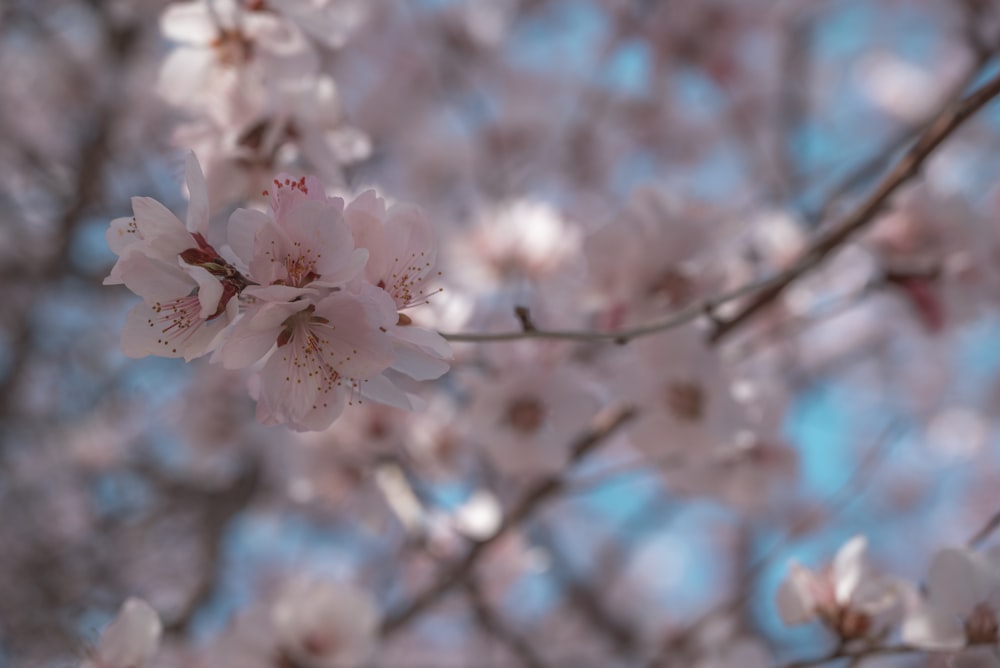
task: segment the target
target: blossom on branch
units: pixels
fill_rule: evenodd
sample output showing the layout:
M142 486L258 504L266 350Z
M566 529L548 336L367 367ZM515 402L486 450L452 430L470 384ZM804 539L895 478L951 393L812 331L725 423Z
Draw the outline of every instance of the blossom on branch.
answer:
M931 565L926 585L926 597L906 620L902 630L904 639L911 644L931 650L957 650L968 645L979 644L997 645L1000 640L1000 562L996 553L980 553L965 549L950 548L941 551L936 555Z
M213 360L231 369L254 368L258 419L265 424L287 424L299 430L326 429L352 399L370 399L409 410L419 405L417 398L398 388L385 372L396 370L420 381L436 378L447 372L451 349L439 334L416 326L403 311L427 301L423 286L435 260L434 240L428 223L418 208L399 205L386 212L384 202L369 190L351 204L351 226L345 219L345 203L340 197L328 197L317 178L279 176L268 193L271 208L267 213L248 209L235 210L228 223L228 244L220 252L206 240L209 212L205 183L194 157L187 162L191 205L187 227L155 200L136 197L133 222L113 221L108 244L122 255L106 282L121 282L145 299L128 316L122 345L126 354L195 357L217 349Z
M797 625L819 620L845 641L877 637L892 627L900 618L903 591L899 583L891 578L874 572L867 558L867 539L863 536L855 536L841 548L830 565L818 573L795 563L777 593L778 612L786 625Z

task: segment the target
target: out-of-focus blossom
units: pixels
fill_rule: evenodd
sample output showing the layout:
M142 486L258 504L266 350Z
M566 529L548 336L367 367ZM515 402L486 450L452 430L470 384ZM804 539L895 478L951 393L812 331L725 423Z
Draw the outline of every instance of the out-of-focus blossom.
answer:
M600 400L591 381L578 369L571 365L563 364L551 367L544 363L520 364L515 361L510 367L497 369L492 377L473 381L472 398L467 415L467 437L482 446L497 469L508 475L551 475L562 471L568 463L574 439L583 433L600 406Z
M904 639L911 644L931 650L956 650L969 645L988 644L996 647L1000 639L1000 559L995 552L981 553L966 549L950 548L939 552L932 561L926 584L926 598L907 616L902 629Z
M362 664L368 657L373 648L380 614L376 603L368 593L352 586L331 581L302 578L295 578L287 583L272 609L272 618L277 638L279 655L294 665L306 668L348 668Z
M711 294L721 286L721 273L709 264L707 257L715 241L711 226L698 215L696 210L683 207L677 200L654 188L643 188L634 193L627 207L615 220L588 236L583 243L590 271L590 279L602 306L601 326L611 329L617 329L671 309L679 309Z
M899 582L874 571L867 558L867 538L857 535L847 542L837 553L832 563L822 571L815 572L796 563L792 564L789 574L779 587L777 594L777 607L782 620L790 626L819 620L844 640L878 637L901 619L904 592Z

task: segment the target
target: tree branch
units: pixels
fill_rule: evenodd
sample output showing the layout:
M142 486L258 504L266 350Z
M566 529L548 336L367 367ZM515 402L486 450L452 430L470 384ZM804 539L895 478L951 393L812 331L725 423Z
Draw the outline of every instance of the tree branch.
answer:
M475 543L464 556L442 570L437 579L408 603L386 617L382 625L381 633L385 638L399 630L419 614L434 604L454 587L464 581L487 550L509 530L525 521L550 499L563 490L566 484L564 477L556 475L543 479L530 488L513 506L506 516L495 534L484 540ZM579 462L608 438L612 434L637 415L636 408L627 406L599 415L591 429L579 438L572 448L569 468Z
M1000 75L995 75L977 90L949 106L937 117L863 203L838 225L818 235L796 263L760 291L736 314L716 327L710 337L711 342L718 342L776 299L791 283L817 266L830 254L852 236L871 222L899 187L917 175L922 165L938 146L969 118L1000 94Z

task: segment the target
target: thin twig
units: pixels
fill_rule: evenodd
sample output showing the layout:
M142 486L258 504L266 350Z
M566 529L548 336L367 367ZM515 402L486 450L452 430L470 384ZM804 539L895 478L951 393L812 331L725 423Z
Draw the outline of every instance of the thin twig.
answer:
M1000 525L1000 511L996 511L980 529L969 538L966 544L970 549L978 548L983 542L993 534Z
M774 283L784 280L783 274L779 274L750 282L735 289L705 300L700 301L678 310L665 318L632 328L612 331L532 329L493 333L440 333L444 338L453 342L473 342L478 343L512 341L524 339L556 339L592 342L609 341L622 344L636 338L672 329L688 323L702 316L712 313L721 305L766 289Z

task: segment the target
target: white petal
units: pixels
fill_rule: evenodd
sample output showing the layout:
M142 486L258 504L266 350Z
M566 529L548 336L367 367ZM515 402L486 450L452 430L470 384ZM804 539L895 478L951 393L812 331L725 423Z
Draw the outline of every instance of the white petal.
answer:
M223 286L221 282L203 267L186 267L189 274L198 284L198 296L201 308L199 315L201 319L208 320L218 309L220 300L223 294Z
M264 213L250 209L237 209L230 217L227 229L227 237L229 245L237 256L248 267L254 255L254 241L259 230L271 221Z
M109 228L106 233L106 240L111 251L117 255L122 255L127 248L143 238L139 235L137 225L133 224L133 216L119 217L111 221Z
M835 556L833 563L833 580L835 591L835 600L841 604L848 603L858 586L866 575L867 567L866 559L867 541L864 536L859 535L854 537L842 546Z
M978 565L968 550L949 548L937 553L930 567L927 582L929 604L944 614L953 617L964 617L979 603L983 601L985 593L982 589L982 578L978 571Z
M961 649L966 643L964 630L959 619L944 610L927 605L923 605L905 619L902 626L902 637L905 642L923 648L934 650Z
M207 4L203 2L184 2L171 4L164 9L160 19L160 28L164 36L175 41L194 44L208 44L216 37L218 30Z
M438 357L405 343L397 343L395 347L395 355L391 365L393 369L407 375L416 380L423 381L437 379L449 371L450 365Z
M148 302L163 302L189 295L196 286L196 281L180 267L150 257L138 249L133 249L119 263L121 279L130 290Z
M205 233L207 229L210 215L209 199L204 175L195 155L192 151L186 158L185 177L189 195L189 200L186 227L189 232Z
M398 388L385 376L379 375L362 382L360 392L363 397L382 404L405 410L415 410L415 405L412 396Z

